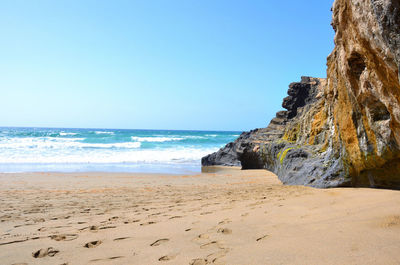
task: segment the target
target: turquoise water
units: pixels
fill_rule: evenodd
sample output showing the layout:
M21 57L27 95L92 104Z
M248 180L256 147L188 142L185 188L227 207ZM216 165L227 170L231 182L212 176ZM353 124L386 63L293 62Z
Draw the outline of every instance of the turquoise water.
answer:
M216 151L227 143L234 140L239 136L240 132L202 131L147 130L97 129L49 128L17 128L1 127L0 132L0 172L24 172L47 171L75 172L90 171L131 172L176 173L198 172L202 169L200 161L203 156Z

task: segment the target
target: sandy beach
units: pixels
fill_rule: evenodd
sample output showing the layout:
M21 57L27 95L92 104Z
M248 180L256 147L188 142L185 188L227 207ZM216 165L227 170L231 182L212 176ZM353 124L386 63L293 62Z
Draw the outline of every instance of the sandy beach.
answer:
M283 186L274 174L264 170L242 171L236 168L219 169L214 172L190 175L107 173L34 173L0 174L0 264L197 264L400 264L400 191L371 189L341 188L323 190L300 186Z

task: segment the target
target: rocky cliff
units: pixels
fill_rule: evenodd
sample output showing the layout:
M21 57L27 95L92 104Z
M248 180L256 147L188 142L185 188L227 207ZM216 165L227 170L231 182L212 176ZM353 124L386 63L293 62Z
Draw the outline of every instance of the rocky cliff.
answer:
M241 165L243 169L264 168L275 172L284 184L308 185L318 187L359 186L400 188L400 88L399 77L400 55L400 0L336 0L332 7L333 16L332 25L335 31L335 47L328 59L327 79L303 77L301 82L290 84L287 97L283 100L283 107L287 110L278 112L267 128L259 129L244 133L234 142L227 145L217 152L202 159L202 165Z

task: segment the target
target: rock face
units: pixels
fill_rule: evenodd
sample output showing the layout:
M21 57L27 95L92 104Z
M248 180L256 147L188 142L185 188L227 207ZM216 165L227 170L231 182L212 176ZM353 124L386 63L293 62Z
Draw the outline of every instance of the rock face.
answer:
M332 25L335 31L335 47L328 59L327 79L305 77L298 83L293 83L289 86L288 95L283 101L283 107L288 111L280 111L267 127L244 133L234 142L229 144L217 152L202 159L202 165L241 165L243 169L264 168L275 172L284 184L307 185L318 187L357 186L400 188L400 86L399 77L400 55L400 0L335 0L333 7L333 16Z

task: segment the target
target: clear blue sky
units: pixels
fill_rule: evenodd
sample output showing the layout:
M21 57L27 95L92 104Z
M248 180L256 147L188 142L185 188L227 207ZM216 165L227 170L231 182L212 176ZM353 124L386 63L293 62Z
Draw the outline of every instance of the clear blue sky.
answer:
M330 25L332 0L286 1L251 0L247 1L231 0L167 0L116 1L62 0L36 1L0 0L0 126L84 127L98 128L236 130L245 130L267 126L269 121L281 107L282 100L286 95L288 83L299 80L302 75L326 77L326 58L333 48L333 31Z

